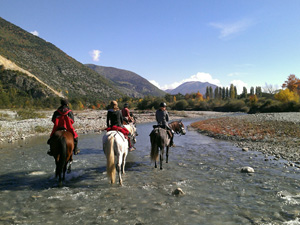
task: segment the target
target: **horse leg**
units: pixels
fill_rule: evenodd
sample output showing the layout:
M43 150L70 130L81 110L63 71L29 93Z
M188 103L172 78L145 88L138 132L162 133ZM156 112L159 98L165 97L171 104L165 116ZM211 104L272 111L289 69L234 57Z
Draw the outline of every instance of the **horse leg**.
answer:
M123 154L122 165L122 174L125 174L125 169L126 157L126 153Z
M166 163L168 163L169 150L169 146L167 146L166 149Z
M63 182L65 179L65 175L67 168L67 164L66 162L63 168Z
M71 173L71 167L72 161L70 161L69 164L67 171L68 174Z
M155 159L155 168L157 168L157 163Z
M119 183L122 187L122 179L121 175L122 171L121 172L122 167L121 169L122 165L122 159L123 157L119 155L117 158L117 168L116 168L118 173L119 179Z
M163 152L161 149L160 154L160 170L164 169L162 168L163 158Z

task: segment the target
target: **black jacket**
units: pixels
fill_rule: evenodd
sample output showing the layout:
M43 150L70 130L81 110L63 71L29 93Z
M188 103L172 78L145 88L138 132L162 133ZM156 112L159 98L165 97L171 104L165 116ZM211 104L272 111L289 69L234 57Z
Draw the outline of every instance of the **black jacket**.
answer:
M111 109L109 111L108 109L107 118L107 127L111 127L115 125L116 126L122 127L123 125L123 119L122 114L120 110L115 111Z

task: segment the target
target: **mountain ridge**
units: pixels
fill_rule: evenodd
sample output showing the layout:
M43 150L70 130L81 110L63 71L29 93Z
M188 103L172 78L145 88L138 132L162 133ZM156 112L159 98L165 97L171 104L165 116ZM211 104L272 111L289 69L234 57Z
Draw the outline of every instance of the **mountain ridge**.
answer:
M113 67L102 66L91 64L84 64L88 67L94 70L98 73L102 75L106 78L110 80L116 87L129 96L134 97L144 97L148 95L157 96L164 96L166 93L155 86L146 79L139 75L131 71L123 69L121 69Z
M192 81L188 81L190 82L186 82L173 89L169 89L165 91L170 94L176 94L180 93L184 95L187 94L193 93L197 93L198 91L203 95L205 95L206 91L206 87L210 87L210 86L214 89L218 86L213 84L212 84L208 82Z

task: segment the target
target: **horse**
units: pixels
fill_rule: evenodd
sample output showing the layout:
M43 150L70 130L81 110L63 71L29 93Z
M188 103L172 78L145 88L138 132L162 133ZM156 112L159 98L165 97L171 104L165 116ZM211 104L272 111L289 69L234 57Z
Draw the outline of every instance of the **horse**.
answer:
M160 168L162 171L162 164L163 160L164 150L166 147L166 163L168 163L168 161L170 142L171 138L170 137L167 130L165 128L155 125L154 128L150 134L151 150L151 160L155 162L155 168L157 168L157 166L156 162L158 159L159 151L160 153ZM181 120L179 121L174 121L168 124L170 128L175 132L173 133L185 135L186 133L186 129L185 131L184 125Z
M71 171L71 165L73 160L74 138L72 133L64 129L62 130L58 130L52 135L50 143L50 150L52 153L55 160L56 165L55 176L56 178L59 177L59 186L62 186L62 181L65 180L65 173L67 169L67 165L69 162L68 173L72 172Z
M102 141L103 145L103 149L107 159L107 166L106 164L108 178L109 176L111 183L111 184L115 183L116 170L117 168L119 179L119 183L122 187L123 184L121 174L125 174L125 169L126 159L128 152L128 141L124 135L121 131L113 130L109 130L103 137ZM134 140L135 138L136 130L135 126L128 125L124 125L125 128L129 131L129 135L133 136ZM115 163L115 156L116 158L116 166Z

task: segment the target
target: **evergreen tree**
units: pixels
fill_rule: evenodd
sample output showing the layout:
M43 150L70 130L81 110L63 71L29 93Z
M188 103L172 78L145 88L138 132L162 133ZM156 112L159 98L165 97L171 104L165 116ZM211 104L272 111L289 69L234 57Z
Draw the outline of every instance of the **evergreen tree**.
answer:
M241 95L242 98L247 98L247 94L248 96L247 92L247 88L245 87L243 87L243 91Z
M207 85L206 90L205 96L207 100L208 97L209 99L209 87Z
M234 85L232 84L230 85L229 96L232 100L233 99L235 98L235 92Z
M228 99L229 97L229 89L230 88L226 87L225 94L225 99Z
M254 87L251 87L250 90L250 95L254 95Z

